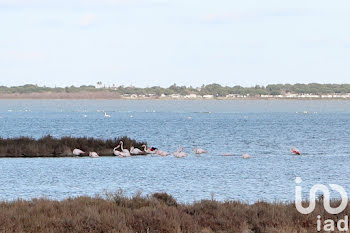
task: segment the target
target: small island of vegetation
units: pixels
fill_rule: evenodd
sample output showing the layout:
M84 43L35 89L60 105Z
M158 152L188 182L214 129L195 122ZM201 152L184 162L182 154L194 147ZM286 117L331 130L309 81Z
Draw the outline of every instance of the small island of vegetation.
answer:
M117 146L121 141L124 143L124 147L130 150L131 146L141 149L143 144L148 145L144 142L138 142L127 137L123 137L105 140L96 138L78 137L80 138L69 137L55 138L50 135L37 139L27 137L9 138L0 138L0 158L3 157L74 157L73 150L77 148L87 152L97 152L101 156L114 156L113 152L113 148Z

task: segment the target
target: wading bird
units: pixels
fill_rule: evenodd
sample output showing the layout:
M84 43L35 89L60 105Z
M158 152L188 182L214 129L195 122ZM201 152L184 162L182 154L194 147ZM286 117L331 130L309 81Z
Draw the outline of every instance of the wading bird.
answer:
M291 152L297 155L301 155L301 153L299 149L295 147L292 147L290 150Z
M145 152L148 154L155 154L157 149L158 148L152 147L147 147L146 145L142 145L142 147L143 147Z
M209 153L205 150L200 148L194 148L193 151L195 154L199 155L205 153Z
M223 156L233 156L233 154L227 153L223 154L221 155Z
M144 153L144 152L137 148L134 148L133 145L130 149L130 154L135 155L139 155Z
M122 157L129 157L131 156L128 150L124 149L124 151L118 151L118 149L122 146L120 145L119 145L113 149L113 153L115 156Z
M89 152L89 157L93 158L97 158L100 157L96 152Z
M123 146L123 141L120 141L121 152L123 153L124 157L129 157L130 155L130 153L128 149L124 149Z
M162 150L158 150L157 148L156 153L156 154L164 157L165 156L169 156L170 154L171 153Z
M120 148L120 145L119 145L113 149L113 154L116 156L120 156L120 154L121 152L117 150Z
M173 153L176 158L181 158L186 157L189 155L185 152L183 152L184 147L180 147L177 151Z
M73 155L78 156L85 154L85 152L79 149L75 148L73 151Z

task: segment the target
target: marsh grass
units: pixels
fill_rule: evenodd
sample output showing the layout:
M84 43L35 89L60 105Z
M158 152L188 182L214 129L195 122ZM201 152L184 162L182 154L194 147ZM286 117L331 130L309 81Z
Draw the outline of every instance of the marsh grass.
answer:
M0 202L0 232L7 232L90 232L151 233L179 233L183 232L192 233L222 233L226 232L243 233L303 233L316 232L316 225L317 215L321 215L323 219L328 218L336 221L350 213L349 207L341 215L330 215L325 212L319 200L313 214L305 215L299 214L293 203L273 203L259 202L251 204L234 201L219 202L214 200L204 200L190 204L177 203L173 197L165 193L156 193L152 195L143 196L139 193L131 197L125 197L121 191L104 197L79 197L58 201L43 199L34 199L29 201L19 200L11 202Z
M73 156L72 151L74 148L78 148L86 152L94 151L103 156L113 156L113 148L118 145L120 141L124 141L124 148L130 149L131 145L142 150L142 146L146 142L138 142L132 139L125 137L104 140L98 138L78 137L80 138L69 137L55 138L49 135L39 139L29 138L30 137L8 138L0 138L0 157L60 157Z

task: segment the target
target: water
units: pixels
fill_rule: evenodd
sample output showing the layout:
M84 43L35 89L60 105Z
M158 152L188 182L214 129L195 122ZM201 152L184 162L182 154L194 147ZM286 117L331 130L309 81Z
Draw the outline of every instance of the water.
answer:
M294 200L295 177L302 176L305 193L315 183L337 183L350 192L350 183L346 176L350 171L350 101L300 101L294 100L260 101L256 100L234 101L133 101L103 100L99 101L69 100L0 100L0 137L30 136L36 138L49 134L56 137L67 136L82 136L112 138L125 135L172 152L182 145L188 153L193 146L207 149L209 153L200 157L192 155L184 159L152 157L120 158L115 157L94 159L86 158L56 158L0 159L0 200L10 200L21 198L46 197L60 199L72 196L101 194L116 191L121 188L129 196L141 190L144 194L156 192L166 192L172 194L181 202L191 202L202 199L209 199L213 193L216 200L239 200L253 202L259 200L278 201L289 201ZM304 153L301 157L291 156L289 150L292 146L296 146ZM241 153L249 153L254 157L248 161L240 158ZM112 118L105 118L102 111L106 111ZM232 157L220 156L225 153L232 153Z

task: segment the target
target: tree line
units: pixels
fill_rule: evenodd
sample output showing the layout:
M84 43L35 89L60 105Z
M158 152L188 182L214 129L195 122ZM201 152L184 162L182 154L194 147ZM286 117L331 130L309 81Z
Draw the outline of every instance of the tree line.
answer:
M203 85L201 87L183 86L179 86L174 84L166 88L158 86L140 88L131 86L127 87L123 86L107 87L98 88L92 85L85 85L78 87L73 86L67 87L56 87L54 88L29 84L21 86L5 87L7 86L0 86L0 94L5 94L18 93L22 94L35 93L43 93L47 92L60 93L92 92L115 92L122 95L126 94L133 95L131 94L142 95L155 95L159 96L163 94L168 95L174 94L187 95L191 94L204 95L213 95L217 97L222 97L231 94L255 96L268 95L281 95L290 93L303 94L313 94L317 95L326 94L341 94L350 93L350 84L320 84L316 83L304 84L272 84L265 86L258 85L251 87L243 87L238 85L231 87L213 83L215 84Z

